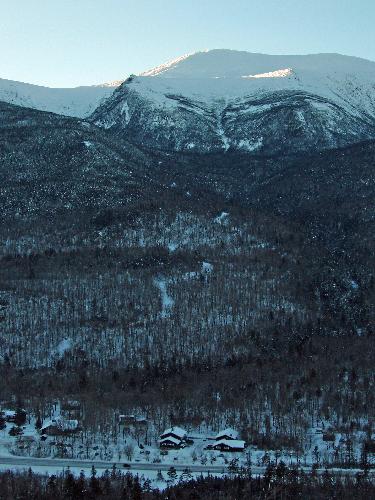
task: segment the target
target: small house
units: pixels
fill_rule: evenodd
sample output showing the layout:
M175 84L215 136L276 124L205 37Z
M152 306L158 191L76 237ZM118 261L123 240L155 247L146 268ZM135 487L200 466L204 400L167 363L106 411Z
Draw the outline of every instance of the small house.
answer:
M187 432L183 429L175 426L168 429L167 429L161 434L160 439L162 440L166 438L171 437L180 441L185 440L187 436Z
M243 452L246 447L246 445L245 441L241 440L229 439L221 439L207 446L206 448L209 449L220 451L233 452Z
M120 425L129 426L143 427L147 427L148 426L148 422L146 418L134 415L119 415L119 420L118 420Z
M15 410L11 410L7 409L0 412L1 416L8 422L11 423L15 423L17 420L17 418L21 420L23 419L25 422L27 414L26 410L22 409Z
M9 422L14 423L16 419L16 411L12 410L5 410L1 412L1 414L6 421Z
M224 440L238 440L239 436L239 433L234 429L232 428L228 428L224 430L219 432L215 437L216 442L217 441Z
M176 448L174 449L182 448L186 446L186 442L187 434L185 430L179 427L175 426L165 430L160 437L159 444L161 448Z
M160 448L180 449L181 448L185 447L185 443L179 439L176 438L172 436L170 436L159 440L159 444Z
M41 434L45 435L54 436L59 435L61 434L60 430L57 425L56 421L52 420L51 421L47 421L42 427L40 430Z
M137 417L135 422L134 425L140 428L144 428L148 427L148 422L146 418L142 417Z
M79 431L79 425L78 420L70 420L60 417L45 422L40 430L41 434L53 436L63 435L67 435L72 434Z
M79 418L81 414L81 405L79 401L73 400L66 400L61 403L61 409L60 407L61 413L62 415L70 419Z
M118 420L120 425L133 425L136 419L135 415L126 415L120 414Z

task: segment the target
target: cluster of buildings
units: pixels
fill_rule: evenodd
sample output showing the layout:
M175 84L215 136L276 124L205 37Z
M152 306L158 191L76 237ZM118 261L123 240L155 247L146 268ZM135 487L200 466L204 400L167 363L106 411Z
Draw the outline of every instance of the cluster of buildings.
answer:
M120 425L127 426L141 427L147 428L148 424L148 422L146 418L132 414L130 415L119 415L118 421Z
M59 436L75 434L81 430L78 419L80 415L81 409L78 402L66 402L61 404L60 411L58 415L42 422L40 427L37 427L43 441L49 436ZM26 422L27 415L26 411L21 409L15 410L7 409L0 411L0 417L6 422L22 427ZM23 430L15 433L11 434L16 427L14 426L9 433L11 435L18 436L22 435L22 440L30 439L35 437L27 435L29 431L26 431L26 435L23 435Z
M207 445L204 449L211 450L234 452L241 452L245 450L246 446L245 441L239 439L239 434L235 429L228 428L222 431L221 431L213 438L211 438L212 442ZM184 448L193 442L192 440L188 438L186 431L180 427L175 426L165 430L160 436L159 443L160 448L179 449Z
M58 436L71 435L77 433L81 430L79 423L79 419L81 415L81 404L77 401L69 400L61 402L60 407L59 415L43 422L40 432L42 436Z
M79 422L75 419L68 419L62 416L60 416L53 419L44 422L40 430L40 434L47 436L57 436L68 435L76 433L80 431Z
M39 430L42 440L47 439L47 436L68 436L73 435L81 431L81 427L79 421L81 410L79 402L73 401L64 401L60 406L57 416L43 422ZM234 428L228 428L221 431L215 436L204 440L209 442L205 447L206 450L214 450L224 452L240 452L244 451L247 443L239 438L239 434ZM193 438L189 437L186 430L178 426L172 426L164 431L160 436L159 441L159 445L161 449L182 449L194 443ZM118 415L118 423L126 430L127 428L147 432L148 422L146 418L132 414L130 415ZM0 412L4 420L8 422L15 422L17 418L15 410L6 410ZM26 412L24 412L24 417L26 421Z

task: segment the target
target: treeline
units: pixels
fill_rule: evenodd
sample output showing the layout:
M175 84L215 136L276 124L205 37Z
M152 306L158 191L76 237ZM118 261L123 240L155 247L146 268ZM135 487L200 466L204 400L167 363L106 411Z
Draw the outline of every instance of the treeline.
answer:
M9 471L0 473L0 496L2 500L73 500L78 499L145 500L237 500L245 499L262 500L270 499L281 500L299 499L310 500L336 499L341 500L358 500L375 498L375 483L364 473L359 473L349 476L331 475L327 470L320 476L314 472L307 474L295 469L289 469L281 462L277 468L269 467L263 477L251 477L251 470L235 476L220 478L210 476L180 481L175 471L169 471L168 479L161 484L162 490L157 489L149 479L129 474L123 474L113 469L98 476L94 468L88 478L83 472L77 477L68 470L65 474L51 475L36 475L30 470L26 472L18 472ZM162 472L157 475L162 477Z

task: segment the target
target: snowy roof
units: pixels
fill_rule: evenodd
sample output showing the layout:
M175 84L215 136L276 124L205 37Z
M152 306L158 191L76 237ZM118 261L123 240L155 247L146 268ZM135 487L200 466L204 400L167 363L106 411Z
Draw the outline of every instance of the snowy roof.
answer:
M176 436L180 438L181 439L185 437L187 433L186 432L185 430L179 427L172 427L170 428L165 430L161 435L161 436L165 436L171 434Z
M61 403L61 407L66 407L79 408L81 405L79 401L75 400L66 400Z
M64 431L73 430L77 429L79 424L77 420L71 420L65 419L61 417L57 417L56 419L53 419L45 422L42 427L42 430L47 428L50 427L56 427L59 429Z
M147 418L143 416L129 415L122 414L120 415L119 416L119 420L122 421L129 421L129 423L142 423L147 422Z
M19 441L30 442L34 441L35 439L35 435L31 434L26 434L28 435L22 435L18 437Z
M172 436L170 436L159 440L160 445L161 444L167 442L171 442L177 445L179 445L181 442L181 440L177 439Z
M43 429L47 428L51 426L56 426L57 424L55 420L48 420L44 422L41 429Z
M233 440L237 439L239 435L239 434L235 429L231 428L227 428L219 432L215 437L216 441L217 440L223 437L227 436Z
M233 439L228 440L222 439L213 444L212 446L218 446L222 444L223 445L233 448L237 448L244 449L245 447L245 441L241 440L237 440Z
M59 422L58 426L64 430L74 430L78 428L78 420L69 420L61 419L63 420Z
M14 417L16 415L16 411L12 410L5 410L4 413L5 416L8 417Z

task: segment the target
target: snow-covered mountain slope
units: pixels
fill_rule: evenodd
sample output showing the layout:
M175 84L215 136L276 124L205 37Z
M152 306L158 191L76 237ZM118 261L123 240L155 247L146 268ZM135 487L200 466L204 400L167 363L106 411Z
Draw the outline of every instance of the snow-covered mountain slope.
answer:
M4 79L0 79L0 100L9 103L64 115L78 117L87 117L108 97L113 93L114 89L121 85L121 81L104 84L96 86L85 86L73 88L51 88L9 80Z
M125 81L94 113L92 118L95 123L127 137L138 145L166 150L207 152L233 149L270 154L324 149L342 146L375 137L375 63L367 60L335 54L321 54L302 56L273 56L226 50L214 50L184 56Z

